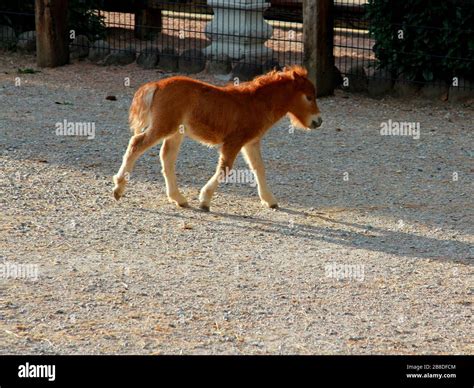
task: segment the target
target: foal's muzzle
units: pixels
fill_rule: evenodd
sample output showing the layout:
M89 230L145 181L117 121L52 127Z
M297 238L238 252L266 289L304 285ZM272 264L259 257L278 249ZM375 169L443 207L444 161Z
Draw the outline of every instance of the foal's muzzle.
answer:
M310 128L313 129L319 128L320 127L322 123L322 119L321 117L317 117L317 118L312 120Z

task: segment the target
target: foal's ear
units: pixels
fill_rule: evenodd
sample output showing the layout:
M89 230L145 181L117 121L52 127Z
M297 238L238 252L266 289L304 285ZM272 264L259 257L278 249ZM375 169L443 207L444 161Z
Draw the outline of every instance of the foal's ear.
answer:
M291 73L291 77L297 84L301 83L304 79L305 78L296 71L297 70L292 70Z
M296 70L292 70L291 74L293 79L297 80L298 78L302 78L301 77L297 72Z
M292 77L294 79L306 79L308 76L308 72L304 67L297 65L296 66L292 66L289 70L291 71Z

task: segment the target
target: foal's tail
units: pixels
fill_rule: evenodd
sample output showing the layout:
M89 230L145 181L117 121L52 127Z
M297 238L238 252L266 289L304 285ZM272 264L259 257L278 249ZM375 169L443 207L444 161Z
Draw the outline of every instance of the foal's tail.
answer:
M129 122L132 133L136 135L143 132L152 125L151 104L152 104L154 95L157 88L157 85L153 83L148 83L139 88L135 94L129 112Z

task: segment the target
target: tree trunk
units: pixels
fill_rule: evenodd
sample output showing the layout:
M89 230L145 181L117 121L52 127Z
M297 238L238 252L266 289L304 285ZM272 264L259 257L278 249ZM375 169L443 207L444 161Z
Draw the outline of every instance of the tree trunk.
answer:
M334 36L333 31L333 9L334 7L333 0L303 0L303 22L304 56L304 64L308 71L309 78L315 83L318 96L332 95L334 91L334 66L333 43Z
M143 9L138 9L135 13L135 37L142 40L151 39L156 36L161 32L162 22L162 17L160 9L152 8L147 8Z
M64 65L69 62L69 41L67 27L67 0L35 0L35 7L36 35L36 47L37 65L40 67L54 67Z

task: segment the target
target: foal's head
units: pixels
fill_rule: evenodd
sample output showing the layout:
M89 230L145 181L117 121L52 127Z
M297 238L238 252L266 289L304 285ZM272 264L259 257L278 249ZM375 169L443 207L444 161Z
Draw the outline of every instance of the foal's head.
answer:
M316 91L314 85L307 77L307 70L299 66L295 66L284 70L286 77L290 78L292 94L291 92L288 96L289 100L289 109L288 113L290 117L292 124L298 127L306 129L315 129L321 126L322 122L321 114L316 101Z

